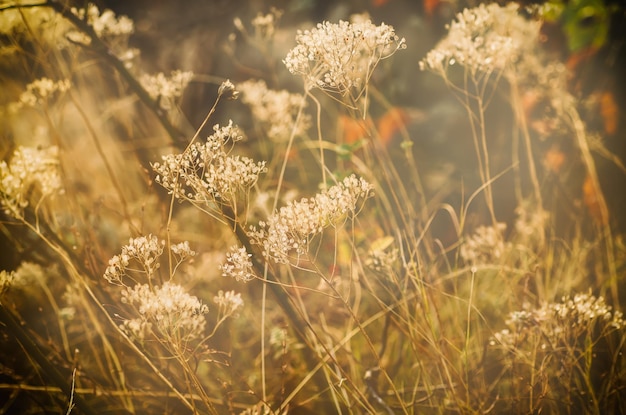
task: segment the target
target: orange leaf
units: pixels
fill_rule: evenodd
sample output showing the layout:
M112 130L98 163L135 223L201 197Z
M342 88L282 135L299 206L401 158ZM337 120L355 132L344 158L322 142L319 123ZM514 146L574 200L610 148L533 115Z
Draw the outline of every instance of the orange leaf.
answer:
M396 107L392 107L377 120L377 128L381 142L386 146L387 146L395 135L406 125L409 120L409 115L405 110Z
M617 131L618 119L619 116L617 104L614 97L613 93L609 91L605 91L600 98L600 111L602 118L604 122L604 129L607 134L612 135Z
M565 155L555 144L545 153L544 158L544 165L546 169L554 173L558 173L560 170L566 159Z
M585 206L586 206L591 217L599 223L603 222L597 191L590 176L588 174L583 184L583 202Z
M568 69L573 73L579 65L583 62L587 61L595 55L598 50L599 49L594 47L591 47L575 52L571 54L567 60L566 65L567 69Z
M345 144L353 144L358 141L367 136L367 130L365 126L365 121L360 119L355 119L346 115L340 115L338 119L339 132L343 137Z

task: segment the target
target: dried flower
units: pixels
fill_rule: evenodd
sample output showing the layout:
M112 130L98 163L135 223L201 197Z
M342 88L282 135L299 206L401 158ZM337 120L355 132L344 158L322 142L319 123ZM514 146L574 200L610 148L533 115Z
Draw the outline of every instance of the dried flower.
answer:
M270 39L274 36L276 29L276 25L282 16L283 12L274 7L270 8L270 13L266 14L258 13L256 17L251 21L252 25L254 28L254 33L256 38L265 40Z
M128 319L120 326L126 333L139 339L144 339L147 330L152 330L157 337L171 341L184 342L203 337L206 321L203 315L208 313L208 307L200 302L197 297L189 295L182 286L167 282L160 287L152 287L146 284L138 284L131 288L125 288L122 292L122 302L131 306L137 315L135 319Z
M250 259L252 255L248 253L244 247L232 246L226 256L226 262L220 265L220 268L223 276L233 278L238 281L248 282L254 278L253 265Z
M165 241L159 241L157 237L150 234L151 235L134 238L130 238L128 244L122 247L121 254L116 255L109 260L109 264L104 274L104 278L111 284L124 285L123 277L128 276L132 277L142 273L149 280L154 279L156 271L160 266L158 260L162 254ZM131 260L135 261L139 267L135 266L129 267ZM128 272L133 274L129 276Z
M26 90L20 96L17 102L10 103L8 107L9 112L16 112L25 107L34 107L45 104L55 95L67 91L70 87L70 80L64 80L54 81L48 78L44 77L32 82L26 86Z
M513 3L503 6L493 3L488 5L482 4L474 8L464 10L456 15L456 20L449 25L447 36L436 45L420 63L421 70L428 69L444 76L448 66L458 64L464 67L474 76L479 72L488 74L506 69L518 62L527 53L532 53L539 35L540 22L531 21L518 14L518 5Z
M311 124L311 120L309 114L302 114L296 125L296 118L298 113L305 102L303 96L299 94L294 94L284 90L279 91L268 89L266 83L261 80L256 81L250 80L240 84L238 86L243 95L241 101L250 107L255 121L259 122L261 126L271 141L279 142L288 140L294 130L294 135L299 136L304 134Z
M205 208L216 202L234 207L239 195L248 192L250 188L256 184L259 174L265 172L265 162L255 163L251 158L229 155L230 149L226 145L231 145L242 138L239 130L231 122L226 126L222 127L218 125L214 126L215 133L208 137L206 143L193 143L181 154L174 154L163 156L162 163L155 163L151 165L157 174L156 182L160 184L177 198L190 201L201 205Z
M540 239L539 235L543 234L549 216L547 212L541 208L529 208L525 205L521 205L514 210L517 216L515 223L515 230L517 235L528 245L529 241Z
M596 325L599 329L596 333L605 334L610 331L623 329L626 325L621 311L613 311L611 306L607 305L603 297L596 297L588 293L576 293L574 297L564 296L560 302L546 303L534 310L527 306L524 310L511 312L505 322L508 328L496 333L489 343L493 345L499 345L509 347L520 346L519 342L532 335L534 340L544 343L543 348L556 347L563 344L568 344L573 346L582 334L595 335L591 329Z
M244 304L240 293L236 293L233 291L229 291L225 292L219 289L218 295L214 297L214 302L218 305L219 309L218 313L221 319L234 315Z
M182 261L188 258L196 255L196 252L191 249L188 241L183 241L182 243L175 244L170 247L172 253L178 257L180 261Z
M344 217L356 214L359 208L358 200L370 197L373 187L363 179L352 175L337 184L308 199L292 202L270 216L266 222L260 222L258 228L253 226L250 229L251 239L264 247L264 254L281 263L289 263L291 251L295 251L298 257L306 253L310 242L313 237L323 232L324 228L337 225Z
M394 238L390 236L381 238L373 242L371 246L364 264L374 271L385 274L392 274L394 265L396 264L399 257L399 250L394 247Z
M71 27L70 23L54 10L49 7L17 7L15 8L3 8L0 20L0 33L12 37L17 34L30 36L40 42L61 48L67 46L68 43L64 37L66 33ZM3 54L12 53L11 49L5 44L2 49ZM2 2L3 6L9 2ZM14 4L18 2L10 2Z
M395 33L394 28L384 23L379 26L374 25L370 20L352 22L340 21L336 24L325 21L312 30L298 31L296 38L297 44L287 55L284 62L290 73L304 76L306 89L317 87L331 93L337 93L343 96L350 93L357 98L368 82L373 70L380 60L390 57L398 50L406 47L404 38L400 39Z
M0 204L6 213L17 218L22 218L23 209L29 205L29 198L35 188L38 192L40 200L51 195L62 192L62 187L60 173L57 147L50 147L46 149L37 149L20 146L14 153L9 164L4 161L0 161Z
M235 100L237 99L239 95L239 91L236 90L234 85L231 81L227 79L226 81L222 82L219 88L218 89L218 95L230 99Z
M101 13L97 6L92 3L85 8L78 9L74 8L71 8L71 12L80 18L86 21L94 30L99 37L124 36L128 36L134 32L134 25L132 20L124 15L117 17L113 11L106 9Z
M162 73L158 73L154 75L145 74L140 77L139 81L143 87L153 99L158 99L162 107L166 109L170 108L176 98L182 96L183 92L193 77L193 72L176 70L171 72L169 77Z
M459 253L462 259L467 263L473 265L483 265L491 263L503 257L505 253L510 249L510 243L504 241L503 233L506 228L506 224L502 223L498 223L494 226L479 226L472 235L464 240L460 248Z

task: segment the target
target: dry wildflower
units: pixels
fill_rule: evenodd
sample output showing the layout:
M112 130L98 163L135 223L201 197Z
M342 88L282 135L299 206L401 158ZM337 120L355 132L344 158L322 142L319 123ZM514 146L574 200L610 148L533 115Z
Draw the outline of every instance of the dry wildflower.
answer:
M516 208L515 211L517 218L515 222L515 230L517 235L527 244L531 241L539 239L539 235L544 234L546 224L549 218L548 212L540 208L529 208L523 205Z
M296 125L296 117L305 101L303 95L291 93L285 90L274 90L268 89L266 83L261 80L256 81L250 80L237 85L242 94L242 102L249 106L255 121L259 123L269 139L276 142L280 142L288 140L291 135L293 129L295 136L302 136L311 125L311 120L309 114L302 114Z
M564 64L550 59L539 44L541 21L525 17L519 11L519 5L512 3L504 6L493 3L480 5L457 14L456 18L448 27L448 34L427 55L420 63L421 70L429 70L447 79L447 70L454 65L460 66L470 73L474 81L489 80L489 75L496 73L522 87L526 94L530 94L550 107L543 112L549 118L541 122L554 128L561 128L564 109L573 105L574 98L567 91L568 71Z
M41 105L45 105L53 96L66 91L70 88L70 80L64 80L54 81L48 78L44 77L32 82L26 86L26 90L21 94L17 102L10 103L8 107L9 112L16 112L25 107L35 107Z
M479 72L488 74L506 69L518 62L527 53L532 53L539 35L540 23L526 19L518 13L519 6L513 3L503 6L493 3L488 5L482 4L474 8L464 10L456 15L456 19L448 27L448 35L435 46L420 63L420 67L444 75L448 67L457 64L462 66L474 76Z
M218 314L222 320L223 319L229 317L236 314L236 313L244 304L240 293L236 293L233 291L229 291L225 292L219 289L218 295L214 297L214 301L218 306Z
M69 22L60 16L56 11L49 7L23 7L21 8L6 8L1 11L0 26L0 33L12 37L18 35L22 36L24 35L31 36L39 42L60 47L68 46L64 36L71 27ZM3 57L20 49L11 47L6 41L0 48ZM3 5L8 2L2 2Z
M239 91L236 90L234 84L228 79L224 81L223 81L218 89L218 94L220 97L222 96L228 99L235 100L237 99L239 95Z
M158 261L163 251L164 241L159 241L157 237L150 234L151 235L134 238L130 238L128 244L122 247L121 254L116 255L109 260L109 264L103 276L109 283L117 285L124 285L124 277L129 277L133 278L139 275L145 275L148 280L154 279L156 271L160 266ZM130 266L131 261L138 263Z
M107 52L117 57L128 68L133 67L133 61L139 54L139 50L128 46L128 41L130 36L134 31L134 24L132 20L126 16L116 16L114 12L108 9L101 12L96 5L90 4L85 8L79 9L71 8L71 12L92 28L95 35L107 44ZM67 39L74 44L86 45L90 45L92 40L90 36L79 28L70 30L66 34Z
M272 7L269 13L265 14L259 13L256 16L251 22L254 29L255 38L268 40L273 38L276 31L276 26L278 22L282 16L283 12L275 7Z
M253 265L250 259L252 255L248 253L244 247L233 246L226 255L226 259L225 263L221 264L220 267L223 276L233 278L238 281L248 282L254 278Z
M520 346L520 341L525 339L531 344L535 341L542 343L544 349L560 346L564 344L574 345L581 335L597 335L597 333L606 334L611 331L624 329L626 324L620 311L613 311L611 306L607 305L603 297L596 297L588 293L577 293L574 297L564 296L560 302L546 303L535 309L527 307L523 310L511 312L505 322L508 327L494 335L490 343L507 347ZM600 329L594 334L592 330L594 327Z
M153 99L158 99L162 107L168 109L177 98L181 97L185 89L193 77L193 72L176 70L171 72L168 77L163 73L158 73L154 75L144 74L138 79L143 87Z
M316 87L328 92L342 95L351 94L355 97L359 96L369 80L373 70L380 61L391 56L398 50L406 47L404 38L400 39L395 33L394 28L384 23L378 26L374 25L370 20L361 20L352 22L342 21L335 24L327 21L318 24L315 29L298 31L296 38L297 45L289 52L284 60L285 65L290 72L304 77L306 89L311 89Z
M214 126L214 134L208 137L205 143L192 143L183 153L163 156L161 163L155 163L151 165L157 174L156 182L160 184L178 199L187 200L200 205L204 208L211 205L215 202L235 207L239 195L245 194L256 184L259 174L265 172L265 162L255 162L250 158L230 155L232 145L242 139L240 131L230 122L226 127Z
M23 261L15 271L0 271L0 295L5 293L9 288L16 289L26 289L33 286L47 284L47 275L41 265L33 262Z
M399 258L399 250L394 245L394 238L389 236L387 237L381 238L373 242L371 246L364 264L374 271L385 274L391 274Z
M341 182L325 190L311 198L306 198L289 204L273 214L264 222L260 222L258 227L250 227L250 233L253 240L264 247L264 254L281 263L289 263L291 251L295 251L297 257L305 254L313 237L322 233L325 228L331 226L337 226L340 221L349 216L354 216L358 212L360 200L369 197L372 193L373 187L363 179L353 175L346 178Z
M182 261L188 258L196 255L196 252L191 249L188 241L184 241L177 244L171 245L170 249L174 255L178 257L180 261Z
M125 288L122 292L122 302L132 307L137 317L125 321L120 327L128 334L138 339L144 339L147 330L151 330L158 338L178 342L186 342L203 337L206 321L204 314L208 313L208 307L200 302L197 297L189 295L184 288L176 284L166 282L160 287L152 287L146 284L138 284L131 288Z
M29 200L35 189L38 193L39 199L38 204L44 198L62 192L62 188L58 155L58 147L39 149L20 146L14 153L8 165L5 161L0 161L0 203L6 214L18 218L22 217L23 209L29 205Z
M83 20L93 28L98 37L128 36L134 32L134 24L132 20L124 15L117 17L112 10L106 9L101 13L97 6L92 3L85 8L76 9L71 7L71 12ZM83 38L77 38L76 41L86 40ZM71 36L79 36L76 33Z
M506 228L506 224L502 223L498 223L494 226L481 226L476 229L472 235L464 240L459 250L460 257L467 263L473 265L483 265L492 263L502 258L505 253L510 248L510 244L504 241L503 234Z

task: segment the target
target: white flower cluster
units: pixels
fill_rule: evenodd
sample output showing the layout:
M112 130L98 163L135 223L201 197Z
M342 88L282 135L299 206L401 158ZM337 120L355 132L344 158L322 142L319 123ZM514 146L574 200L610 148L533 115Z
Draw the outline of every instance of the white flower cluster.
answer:
M241 293L236 293L233 291L229 291L225 292L219 289L218 295L214 297L214 301L218 306L218 313L221 318L225 318L231 316L236 313L239 309L243 307L244 303L241 297Z
M250 229L250 234L253 241L263 246L264 254L281 263L289 263L291 251L295 251L298 257L306 253L311 239L316 235L321 234L326 227L335 226L348 215L355 215L359 208L359 200L369 197L372 193L373 187L362 178L351 175L338 184L331 187L312 197L292 202L270 216L266 222L259 222L258 228L253 225Z
M71 12L88 23L99 37L122 36L128 36L134 32L134 24L132 20L126 16L121 16L117 17L113 11L106 9L101 13L97 6L91 2L86 9L82 8L81 9L71 8Z
M496 333L490 341L491 345L501 345L507 347L519 346L522 339L528 340L530 334L535 335L534 339L543 342L543 348L561 346L563 342L570 344L578 339L581 334L593 334L592 328L599 328L598 333L606 333L607 331L623 329L626 325L621 311L613 311L611 306L607 305L603 297L596 297L588 293L577 293L574 297L566 296L562 298L561 302L547 303L537 309L526 309L510 313L505 323L509 327Z
M21 262L17 269L13 271L0 270L0 295L10 288L17 289L23 289L47 283L47 278L50 274L45 272L41 265L31 262Z
M26 86L26 90L20 96L17 102L10 103L7 110L14 113L25 107L35 107L47 103L47 101L57 93L61 93L67 91L70 87L70 80L64 80L54 81L48 78L44 77L32 82Z
M466 238L460 247L459 252L462 259L467 263L473 265L483 265L492 263L502 257L510 247L509 243L504 241L503 234L506 228L506 223L498 223L494 226L479 226L470 237Z
M96 35L107 43L108 52L116 56L128 68L133 67L133 60L140 54L139 49L128 47L128 40L130 36L134 31L134 24L132 20L126 16L121 16L117 17L113 11L106 9L101 13L97 6L93 4L89 4L86 9L82 8L81 9L71 8L71 12L82 20L88 25L92 27ZM67 32L66 36L70 42L85 45L91 45L91 37L84 32L77 29L72 29Z
M143 340L148 332L152 332L158 337L166 340L183 343L203 337L206 321L204 314L208 313L208 306L204 305L194 296L189 295L182 286L168 282L166 282L160 287L152 287L146 284L138 284L131 288L125 288L122 292L122 302L131 306L137 314L136 318L126 320L120 327L130 336L139 340Z
M1 11L0 26L0 33L12 37L17 34L24 35L31 37L37 41L62 48L66 46L65 33L70 29L70 23L53 9L44 5L43 7L33 7L5 8ZM18 51L20 49L9 46L9 43L4 43L0 49L4 58ZM9 2L3 0L0 4L4 5ZM18 3L13 0L13 4Z
M161 99L161 104L168 108L176 98L182 96L183 92L193 77L193 72L176 70L171 72L169 76L167 76L163 73L158 73L154 75L144 74L139 78L139 81L143 87L153 99Z
M528 20L518 13L519 5L512 3L505 6L501 6L495 3L487 4L483 3L474 8L466 9L457 15L455 20L448 26L448 35L435 46L420 63L420 67L444 75L448 66L456 64L463 65L473 76L478 72L489 74L498 71L502 71L515 64L527 53L532 53L539 36L540 22Z
M365 265L374 271L385 274L391 274L399 258L399 250L394 245L394 238L389 236L381 238L373 242L368 253L365 261Z
M0 205L4 209L5 213L17 218L21 218L24 208L28 206L32 190L37 189L40 200L45 197L62 192L62 187L58 154L58 148L54 146L44 149L24 147L20 146L14 153L8 165L5 161L0 161Z
M328 92L345 95L356 91L355 97L359 95L368 82L373 70L380 60L391 56L398 50L406 47L404 38L400 39L395 33L394 28L383 23L379 26L374 25L370 20L362 20L353 22L341 21L335 24L327 21L320 23L313 30L298 31L296 38L297 44L286 56L284 63L290 73L304 76L307 89L316 87Z
M548 212L539 207L533 208L529 208L525 206L518 206L515 210L517 217L515 224L515 230L517 235L528 245L528 242L538 239L538 234L542 234L545 230L549 216Z
M109 264L104 274L104 278L111 284L124 285L123 277L128 275L128 271L135 273L145 274L148 280L154 279L156 271L160 265L158 260L163 252L163 247L166 241L159 241L157 237L150 234L151 235L134 238L130 238L128 244L122 247L121 254L116 255L109 260ZM131 260L135 260L138 264L140 268L135 266L129 267Z
M242 138L240 132L230 121L227 126L221 127L217 125L213 126L215 133L208 137L205 143L192 143L183 153L167 155L162 157L162 163L154 163L152 166L157 175L155 180L177 198L189 200L193 203L202 204L205 208L213 202L234 206L240 192L246 192L257 183L259 174L266 171L265 162L254 162L251 158L229 155L231 148L227 148Z
M182 261L188 258L196 255L196 252L191 249L188 241L183 241L182 243L175 244L170 247L172 253L178 257L180 261Z
M232 246L226 256L226 260L220 267L223 276L233 278L238 281L248 282L254 278L253 265L250 259L252 255L248 253L244 247Z
M281 17L283 12L273 7L270 9L270 13L266 14L258 13L256 17L251 21L254 31L255 36L259 39L270 39L274 36L276 29L276 25L278 21Z
M365 265L371 269L377 272L389 275L393 272L393 269L398 260L399 256L399 251L396 249L388 251L378 250L374 251L370 251L366 259Z
M295 130L295 136L302 136L312 123L309 114L302 114L296 126L296 117L301 107L305 102L302 95L291 93L285 90L274 90L268 89L266 83L261 80L256 81L250 80L245 82L238 84L238 88L242 93L241 101L250 107L255 121L259 122L269 139L275 142L283 142L289 139L294 128Z

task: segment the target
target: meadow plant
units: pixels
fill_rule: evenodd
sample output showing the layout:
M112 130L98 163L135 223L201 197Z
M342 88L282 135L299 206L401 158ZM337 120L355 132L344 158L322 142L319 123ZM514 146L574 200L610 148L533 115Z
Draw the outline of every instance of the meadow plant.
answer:
M356 100L364 90L371 76L372 72L380 60L390 57L399 49L405 48L405 40L398 37L392 26L382 24L377 26L368 20L352 22L342 21L338 23L324 22L317 25L314 29L299 31L296 36L297 46L288 53L284 61L287 68L291 73L303 76L305 80L305 89L319 88L330 93L336 93L342 96L351 95Z
M30 68L22 77L11 76L0 116L7 128L0 145L0 233L6 257L0 275L0 314L3 379L0 385L0 413L259 414L624 413L626 327L619 302L626 252L612 225L592 151L620 167L620 160L587 131L565 62L541 45L541 13L527 13L518 5L481 4L458 13L441 41L414 66L435 74L465 107L475 159L462 155L481 181L440 181L440 188L420 186L429 171L419 160L430 157L426 139L410 123L429 123L429 113L398 107L391 76L374 76L407 42L392 27L365 14L295 30L289 10L259 11L250 23L231 18L238 35L227 40L220 57L237 65L231 80L206 74L207 69L159 67L146 72L131 38L145 26L89 3L79 10L59 0L0 5L0 32L17 47L1 50L9 59L0 66ZM554 164L535 162L563 134L573 137L571 163L580 168L594 206L571 202L572 221L548 184L569 178ZM212 107L184 106L186 93L207 89L214 96ZM508 113L506 128L493 128L493 101L503 99ZM499 181L510 177L513 202L499 204ZM303 80L300 94L282 85L287 75ZM406 85L432 79L414 70ZM242 54L240 39L260 53ZM355 123L358 134L337 127ZM190 83L212 85L189 92ZM192 128L187 120L203 119L201 125Z
M46 149L39 149L24 147L19 147L14 153L8 165L5 161L0 161L0 174L2 198L1 203L5 213L16 218L22 218L24 209L32 203L38 208L43 199L63 192L58 155L58 148L53 146ZM36 200L30 201L32 195Z
M268 88L264 80L248 80L237 85L237 89L242 93L241 101L250 107L254 120L259 124L268 138L276 143L287 142L292 134L292 128L294 136L303 136L312 123L309 114L302 114L298 120L298 114L303 106L304 98L301 94L293 94L286 90L277 91Z
M310 198L303 199L282 207L265 221L260 221L258 227L252 225L250 232L252 240L263 247L264 255L281 263L298 263L301 256L308 254L312 239L323 232L324 228L339 226L341 222L355 216L360 209L360 201L372 194L372 186L363 179L352 175L335 185Z

